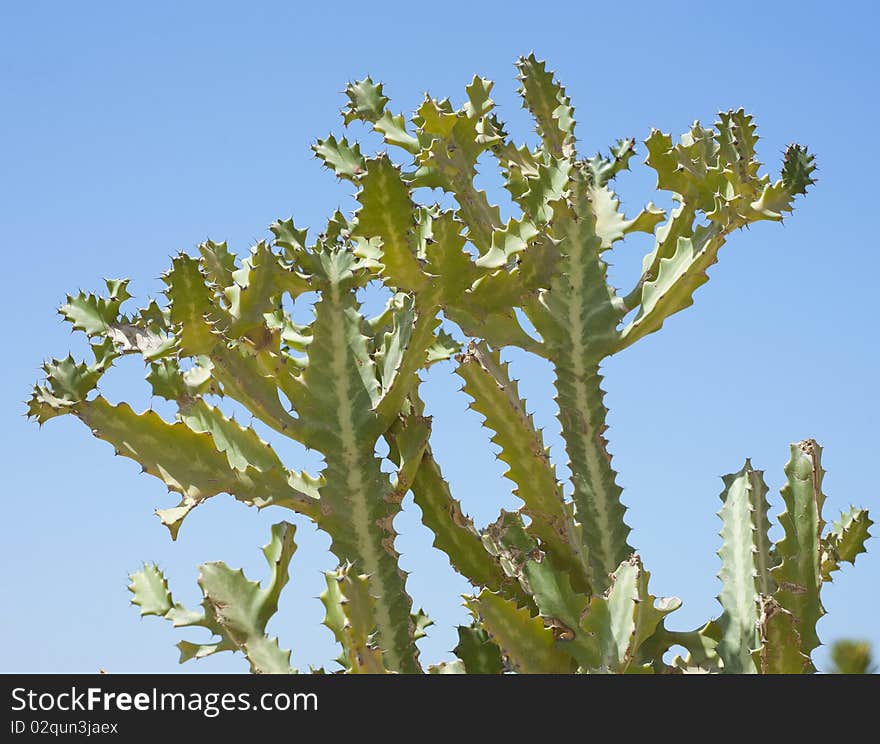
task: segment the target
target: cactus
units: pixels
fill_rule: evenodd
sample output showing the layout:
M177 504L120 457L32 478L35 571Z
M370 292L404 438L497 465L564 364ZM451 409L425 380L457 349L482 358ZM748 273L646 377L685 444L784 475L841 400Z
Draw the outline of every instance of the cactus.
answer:
M370 126L400 160L383 151L372 155L347 136L329 135L312 146L317 159L354 188L358 207L350 216L337 211L316 238L284 218L240 260L225 244L206 240L195 255L179 254L165 275L165 299L128 312L128 280L107 280L107 293L70 295L59 313L90 341L94 361L52 360L28 403L28 414L40 423L69 414L180 497L180 503L157 513L175 540L188 513L216 494L227 493L249 506L284 508L328 533L338 566L325 572L324 623L340 645L339 673L800 673L813 671L823 582L865 550L871 521L865 509L849 508L829 530L823 517L821 449L812 439L792 446L783 487L782 540L771 545L765 479L750 463L722 480L719 616L694 630L672 630L666 623L681 601L651 595L648 572L633 547L607 442L601 363L662 327L669 317L689 307L730 233L762 220L782 221L814 182L814 157L800 144L787 148L778 180L761 173L754 120L741 109L722 113L710 129L696 123L677 141L654 129L645 140L646 162L676 204L669 214L650 203L634 217L623 214L612 184L637 152L635 139L620 139L604 154L579 156L572 101L545 63L530 55L517 63L523 105L534 118L540 143L534 148L513 143L493 108L492 82L475 76L460 107L427 96L409 119L393 110L381 84L369 78L347 85L343 122ZM217 641L179 644L182 661L226 650L243 653L254 672L292 672L288 653L266 634L295 549L292 524L280 522L264 550L271 574L265 589L219 562L200 567L201 613L174 603L163 573L152 563L132 575L130 589L141 613L211 630ZM443 360L452 363L473 409L481 416L521 506L481 530L462 510L430 445L431 423L422 403L420 371ZM459 628L454 660L423 667L417 645L431 621L413 606L395 547L394 521L410 491L435 544L474 588L463 600L473 622ZM508 346L545 359L551 365L570 482L565 484L501 354ZM98 387L118 356L140 354L152 392L178 408L174 420L105 400ZM254 428L225 414L227 400L241 405L266 427L324 455L321 473L292 470ZM654 237L635 286L622 292L608 282L606 255L637 231ZM506 221L474 180L479 159L495 159L518 214ZM374 318L364 315L358 292L377 282L392 292L386 308ZM289 308L309 292L317 295L312 322L295 323ZM416 200L425 188L446 192L451 208ZM381 468L380 439L395 470ZM665 658L674 645L686 648L687 657Z
M871 646L869 642L845 639L834 643L831 648L831 655L833 663L832 673L841 674L875 674L876 667L873 663Z
M266 590L257 583L247 580L241 570L234 571L221 562L200 565L198 582L204 596L203 612L189 610L174 602L165 576L155 564L148 564L140 571L132 574L129 589L133 595L132 603L141 607L141 616L154 615L166 618L176 627L200 626L207 629L220 638L218 643L200 644L183 641L178 643L181 663L224 651L239 651L247 658L254 673L294 673L290 666L290 651L281 650L276 639L267 637L266 625L277 610L278 599L288 580L288 568L296 547L294 541L295 527L287 522L280 522L272 527L271 541L262 549L272 574Z

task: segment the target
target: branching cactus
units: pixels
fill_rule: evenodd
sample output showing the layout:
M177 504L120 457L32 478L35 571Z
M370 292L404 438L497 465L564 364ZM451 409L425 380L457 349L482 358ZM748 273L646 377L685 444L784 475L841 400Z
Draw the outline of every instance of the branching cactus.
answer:
M821 447L811 439L792 446L783 491L782 540L772 545L764 476L749 463L724 479L721 511L721 615L692 631L672 630L666 620L681 601L651 595L648 572L633 547L606 440L601 363L661 327L668 317L690 306L728 235L759 220L782 221L813 182L814 158L799 144L787 148L777 181L760 172L755 123L742 109L723 113L711 129L696 123L677 141L655 129L646 139L647 163L675 204L669 214L649 203L638 215L624 216L611 184L636 154L635 140L618 140L605 155L579 156L570 99L544 63L531 56L517 62L523 103L535 120L540 141L535 149L515 144L494 112L490 81L474 77L461 107L427 97L409 120L389 107L382 85L368 79L348 85L344 123L364 122L382 136L391 153L368 155L346 137L319 139L313 151L339 178L353 183L360 207L350 217L337 212L315 239L284 219L242 259L211 240L173 259L163 300L126 312L127 280L107 281L107 293L70 296L59 312L89 338L95 361L53 360L29 402L29 414L40 423L70 414L181 497L177 506L157 512L175 540L186 515L215 494L228 493L250 507L281 507L311 520L330 535L338 566L326 573L325 624L341 646L339 672L422 672L417 643L431 622L413 609L395 547L394 520L410 491L438 548L475 588L465 602L473 623L459 628L456 660L423 668L430 673L812 673L823 582L863 551L872 523L866 510L852 508L829 528L823 518ZM280 522L264 551L271 573L266 589L218 562L201 566L202 612L175 604L162 573L152 564L132 576L130 589L143 614L210 629L217 639L208 644L180 643L181 661L227 650L243 652L253 672L291 672L289 654L265 634L295 550L292 524ZM453 358L471 407L482 415L522 505L479 530L453 495L430 444L431 423L420 397L420 369ZM513 346L548 361L554 372L558 412L572 483L566 489L500 352ZM177 405L174 421L108 401L97 391L101 376L124 354L142 355L153 394ZM224 414L224 402L234 400L270 429L324 455L325 468L315 475L294 470L251 428ZM605 254L635 231L654 236L635 286L621 292L608 283ZM518 214L507 220L474 181L478 164L495 161ZM384 312L370 319L362 312L357 290L379 281L393 293ZM308 292L318 295L311 323L295 323L289 307ZM447 194L453 209L416 200L424 188ZM390 476L381 468L380 439L396 469ZM687 649L687 657L665 660L673 645Z

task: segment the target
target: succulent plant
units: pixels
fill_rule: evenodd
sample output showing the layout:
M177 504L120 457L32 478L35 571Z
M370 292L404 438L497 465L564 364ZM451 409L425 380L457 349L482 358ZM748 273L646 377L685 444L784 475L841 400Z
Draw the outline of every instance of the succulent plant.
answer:
M177 506L157 512L175 540L188 513L216 494L227 493L250 507L282 507L313 522L330 536L338 566L326 573L325 623L340 645L339 672L423 672L417 642L431 621L413 606L395 548L394 521L410 491L438 548L475 588L465 602L473 623L458 629L457 661L426 667L430 673L640 673L647 672L798 673L814 671L821 586L863 550L872 523L865 509L850 509L829 529L823 518L821 447L810 439L792 446L783 491L782 540L771 544L764 475L750 464L724 478L721 511L721 615L692 631L669 630L666 618L681 602L651 595L648 572L633 547L606 439L601 362L661 328L668 317L690 306L728 235L759 220L782 221L814 181L814 157L800 144L786 149L778 180L761 173L754 120L741 109L722 113L710 129L695 123L678 141L654 129L645 141L647 163L675 204L669 214L650 203L634 217L625 215L611 186L636 153L635 139L622 139L595 157L578 155L572 102L551 71L532 55L518 60L520 94L540 134L536 148L514 144L494 110L490 81L475 76L460 107L428 96L409 119L392 110L380 84L368 78L348 85L344 124L364 123L380 134L390 151L369 155L347 137L328 136L314 144L315 155L341 179L353 183L359 207L351 216L335 212L317 237L282 219L242 259L212 240L174 258L165 278L165 297L139 310L126 310L128 280L107 281L107 293L70 296L59 312L91 342L94 361L52 360L29 402L29 414L40 423L70 414L181 497ZM200 566L201 612L174 603L166 579L153 563L132 576L130 588L141 613L211 630L217 639L208 644L179 643L182 661L224 651L241 651L254 672L291 672L289 654L265 634L295 550L293 525L279 522L264 550L271 574L266 588L219 562ZM482 416L522 506L479 530L453 495L430 443L431 424L420 395L420 370L451 359L472 408ZM501 351L513 346L550 362L571 484L563 484ZM141 355L153 393L177 406L175 420L108 401L98 391L100 379L121 355ZM255 429L223 413L226 401L238 403L270 430L321 453L326 466L314 475L289 467ZM655 238L635 286L620 292L608 282L606 255L634 232ZM496 161L517 213L507 221L474 182L477 164ZM373 318L364 315L358 291L377 282L391 291L386 309ZM318 296L311 323L295 323L289 307L311 292ZM418 200L426 192L447 194L450 208ZM387 473L376 450L384 441L395 472ZM673 645L687 649L687 657L664 660Z

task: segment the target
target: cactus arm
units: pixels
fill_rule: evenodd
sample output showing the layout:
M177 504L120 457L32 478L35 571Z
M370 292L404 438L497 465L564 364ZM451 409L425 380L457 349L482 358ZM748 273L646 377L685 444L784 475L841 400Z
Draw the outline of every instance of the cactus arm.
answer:
M349 651L350 639L348 634L349 624L344 611L344 604L346 600L340 588L339 573L346 567L340 567L335 571L324 572L326 588L320 593L319 598L325 609L324 618L321 623L329 629L342 648L342 653L336 660L344 670L350 671L352 662L357 660L356 655L353 661Z
M141 570L130 575L131 583L128 588L133 595L132 604L139 606L141 616L158 616L165 617L175 606L166 578L161 570L154 564L145 564Z
M728 234L748 224L762 220L780 221L785 213L792 211L795 197L804 194L813 183L814 159L801 145L791 145L785 152L780 180L770 184L769 176L759 176L754 146L757 139L751 117L740 111L723 113L712 131L695 123L679 144L673 145L671 137L654 130L646 141L649 154L647 162L657 173L657 188L670 191L679 205L667 223L657 230L655 248L645 259L642 276L634 289L622 300L627 310L639 307L636 317L623 329L617 351L627 347L644 336L660 329L665 319L693 304L693 293L708 280L707 269L717 261L718 253ZM710 222L708 226L693 227L699 212Z
M585 162L585 166L591 177L592 182L597 186L605 186L621 172L629 169L629 162L635 153L635 138L625 138L617 140L614 146L609 149L609 158L599 153Z
M386 143L399 147L412 155L418 155L423 147L421 139L410 135L407 129L405 117L393 114L385 108L390 100L382 93L383 83L375 84L369 76L363 80L347 84L345 92L350 101L342 113L345 126L356 120L371 124L374 130L381 135Z
M627 540L630 529L624 520L625 508L621 500L622 489L618 486L604 435L607 410L603 404L604 392L601 387L601 376L596 367L586 364L572 354L561 354L557 357L556 378L557 399L563 435L569 457L577 519L581 525L585 550L590 561L590 583L595 591L601 591L608 586L608 577L614 569L612 564L631 550Z
M550 221L553 214L552 204L566 195L573 169L573 162L567 158L559 159L545 156L547 161L537 166L534 176L525 179L525 187L522 194L515 199L525 214L536 224L542 224Z
M511 218L506 225L493 231L490 244L489 250L475 261L479 268L496 269L503 267L510 262L512 258L526 250L530 242L538 235L538 231L533 223L525 219L519 220Z
M454 499L431 450L430 443L425 435L430 429L430 419L423 417L424 404L414 393L408 402L408 413L394 422L385 435L389 445L389 456L398 466L398 492L402 497L400 481L408 485L422 514L422 522L434 535L433 545L447 555L453 568L476 586L489 588L515 600L522 606L531 605L531 601L517 581L505 575L497 561L487 552L480 534L469 517L463 514L460 503Z
M589 667L594 660L593 645L589 634L580 627L580 619L588 605L588 595L576 592L571 586L568 573L554 565L550 556L541 556L540 551L533 551L531 555L525 558L522 572L535 599L545 624L552 630L556 639L556 646L574 659L582 669Z
M421 607L420 609L412 613L411 618L414 627L413 636L416 641L428 636L427 629L435 624L433 621L425 612Z
M638 664L640 646L651 638L665 617L681 605L681 601L674 597L658 599L648 591L649 572L645 570L638 555L634 554L622 562L611 578L611 584L605 595L591 597L588 609L581 620L581 628L593 637L595 656L592 665L593 670L619 673L651 671L650 666Z
M617 341L617 324L619 316L613 292L606 283L606 266L601 257L601 239L596 233L596 220L589 194L589 184L580 178L572 181L569 200L553 203L554 219L551 237L558 242L561 253L559 273L538 300L526 304L524 309L543 340L548 357L554 365L558 408L574 489L573 496L590 565L590 584L598 593L608 587L608 577L632 551L626 540L630 530L624 521L625 511L604 436L606 416L598 364Z
M394 286L406 291L418 291L427 285L428 279L416 257L412 239L414 215L414 208L408 187L404 182L399 171L385 154L366 161L366 172L360 179L361 189L356 196L361 206L357 214L357 234L365 238L380 237L382 242L381 251L382 272Z
M288 566L296 547L293 541L295 526L283 522L272 526L272 540L262 549L271 570L269 585L264 589L258 583L247 580L241 570L234 571L221 562L203 564L200 569L198 582L203 592L204 621L198 623L188 619L186 625L204 625L224 640L216 650L239 650L247 657L253 673L287 674L296 672L290 666L290 652L281 650L276 639L266 635L266 625L277 610L278 597L288 580ZM180 642L181 661L185 661L194 650L199 658L214 648Z
M138 353L148 362L154 360L168 357L174 352L175 342L174 336L166 334L145 326L141 319L135 319L134 322L121 322L110 326L107 330L107 337L113 345L114 351L120 355Z
M417 310L415 302L409 294L399 293L389 300L390 311L368 321L370 335L375 339L376 348L373 352L380 384L380 397L385 397L397 378L406 349L410 346L416 324ZM401 399L394 414L399 412L403 399Z
M503 674L504 664L500 649L491 639L487 631L477 625L470 626L459 626L457 630L459 641L453 651L464 668L465 673L472 674Z
M403 177L384 155L366 162L367 173L360 179L362 189L358 196L362 206L358 216L358 234L379 235L383 243L383 272L396 287L418 290L436 286L442 297L423 302L425 307L438 302L447 306L447 314L478 335L490 325L493 340L539 346L521 330L509 308L508 297L498 297L499 287L520 297L531 279L528 264L532 257L525 254L526 264L509 281L507 268L484 278L492 284L465 293L479 278L479 269L496 268L525 248L530 238L522 236L523 231L534 237L535 229L530 223L515 221L504 227L497 214L497 209L489 206L484 193L473 189L476 158L490 142L478 132L491 105L486 96L488 89L474 90L475 100L466 105L468 116L453 113L445 104L426 99L416 118L425 147L418 156L424 167L441 175L438 185L453 193L459 202L458 214L468 229L468 237L483 254L476 265L460 250L464 243L457 220L441 212L435 221L440 223L431 235L431 226L427 227L423 264L416 259L412 236L414 208ZM480 305L479 295L491 302L489 309Z
M783 608L770 596L762 595L760 601L761 610L757 628L760 645L752 654L753 662L761 674L801 674L814 671L809 658L801 650L801 640L798 631L796 618L789 612Z
M517 146L506 138L492 147L492 151L501 166L503 175L506 179L505 186L511 194L512 198L519 203L519 199L530 189L529 180L539 178L540 169L545 162L544 153L541 147L531 151L526 145ZM503 134L503 125L496 118L494 122L497 130ZM557 162L565 162L565 159L553 159Z
M346 86L345 93L348 98L348 103L342 113L345 126L349 125L352 121L359 120L369 122L374 122L379 119L389 100L383 93L383 83L375 84L369 75L364 80L350 83Z
M295 526L282 522L272 526L270 542L262 549L271 570L267 588L247 579L241 570L234 571L221 562L200 565L198 582L203 594L203 613L194 612L174 603L164 575L155 565L146 565L142 570L131 575L129 589L133 593L132 603L141 607L141 614L165 617L177 627L202 626L221 638L218 643L196 644L184 641L178 644L181 662L223 651L239 651L248 659L252 673L296 673L290 666L290 652L281 650L276 639L266 636L266 625L277 610L278 599L289 578L289 564L296 547L294 542Z
M383 367L381 375L382 387L381 397L376 406L377 429L384 431L399 412L407 396L419 384L418 371L426 365L429 351L436 341L436 332L440 324L437 314L437 305L432 303L437 294L431 291L419 294L414 303L404 310L391 333L386 334L382 357Z
M719 575L722 585L718 599L724 611L717 622L721 634L717 650L723 662L725 673L756 673L752 652L759 647L758 629L761 610L759 597L770 595L775 587L770 574L771 563L768 533L769 529L767 491L762 472L754 470L748 460L738 473L724 476L724 489L721 495L723 505L719 513L722 523L721 569Z
M489 96L494 85L493 81L475 75L470 83L465 89L468 100L463 106L462 111L468 116L472 118L479 118L489 113L495 108L495 104Z
M655 229L655 245L651 252L644 257L641 276L633 289L623 297L624 307L628 310L638 307L641 301L643 287L647 281L656 281L659 273L660 264L663 259L670 259L675 253L679 238L688 238L693 235L696 216L696 209L689 203L680 203L671 212L667 220Z
M262 508L272 505L284 506L315 519L319 512L314 483L306 476L289 473L272 460L262 459L263 470L241 460L242 452L233 457L240 469L233 466L224 451L218 450L213 434L192 430L182 420L170 425L151 410L138 415L125 403L113 406L100 396L86 401L86 396L94 389L103 369L100 364L89 366L78 364L69 358L45 367L48 387L37 387L29 405L29 414L42 422L54 416L69 413L83 421L97 437L110 443L116 452L139 463L144 471L161 479L170 490L182 494L182 503L171 509L160 510L157 514L175 539L184 517L204 500L219 493L227 492L247 504ZM258 439L240 431L237 435L243 438L237 446L246 446L250 455L265 454ZM226 430L223 436L234 435L238 425L225 419L213 423Z
M648 152L646 162L657 174L657 188L671 191L673 200L678 202L666 222L659 226L655 233L655 245L652 251L644 257L642 274L636 286L625 298L625 306L631 310L639 305L643 284L657 279L661 260L671 258L675 252L679 238L687 238L693 235L699 200L697 196L701 184L691 171L685 171L679 164L688 160L681 151L681 145L673 146L671 137L655 129L645 141ZM694 126L688 136L699 130ZM703 162L702 173L708 168Z
M95 337L108 339L111 343L115 354L139 353L148 361L166 356L174 349L175 338L167 332L167 318L154 302L131 319L120 314L120 306L131 297L127 290L128 280L109 280L105 280L110 294L106 297L80 292L76 295L68 295L67 300L58 310L59 314L77 330L85 333L90 339Z
M343 111L343 119L346 127L353 121L358 120L372 124L374 130L383 135L385 142L399 147L414 155L418 154L421 148L420 141L407 132L405 119L400 115L393 115L385 108L389 100L382 92L383 85L374 83L368 76L366 79L348 84L345 92L349 100L347 107Z
M448 333L441 329L437 333L431 345L428 349L426 368L438 362L447 361L451 359L461 351L462 345Z
M556 641L556 647L573 658L581 668L588 668L595 663L594 645L591 636L580 627L580 620L587 606L589 598L585 592L576 592L572 587L568 572L562 569L549 553L543 551L533 536L527 533L521 514L502 510L499 519L484 530L484 542L489 550L496 555L508 574L518 579L522 585L532 596L545 625L552 630Z
M366 171L366 164L358 143L350 144L347 139L343 137L338 140L331 134L326 139L317 141L312 147L315 156L322 161L324 165L335 173L338 178L355 182Z
M475 335L486 332L486 325L498 325L486 317L500 308L513 319L513 314L504 303L504 299L486 295L478 280L486 278L487 270L478 268L464 248L467 241L461 234L461 223L457 221L452 212L424 208L418 211L417 235L414 240L414 247L423 276L420 282L422 289L415 294L415 303L405 299L402 293L390 303L382 315L370 322L374 333L379 329L376 324L392 327L393 315L414 308L417 316L427 324L436 325L433 320L438 308L443 308L447 317L460 325L466 332ZM410 365L415 369L420 363L420 345L410 344L413 350ZM411 219L404 215L399 228L402 232L411 230ZM383 382L390 377L386 372L387 362L383 367ZM529 338L517 326L523 340ZM426 338L427 328L423 326L421 335ZM395 413L394 406L388 406L390 412ZM394 284L393 278L386 272L388 279ZM467 311L460 308L461 304L467 305ZM434 356L429 347L429 357ZM446 341L440 346L449 346ZM511 325L517 325L514 319ZM411 333L417 337L421 334Z
M690 631L676 631L667 629L662 620L656 630L641 646L638 653L637 665L652 664L655 673L673 672L677 670L693 670L697 669L708 672L718 672L721 665L717 650L719 632L715 621L711 621L699 629ZM670 667L663 662L663 655L675 645L685 648L688 652L687 657L683 659L679 656L674 657Z
M772 569L771 573L778 587L773 597L779 605L795 617L801 640L801 650L808 658L820 642L816 630L816 623L825 613L821 603L820 592L822 580L820 568L821 536L825 523L822 517L822 510L825 498L822 488L824 472L821 465L821 447L812 439L791 445L791 457L785 468L787 482L781 489L785 510L778 518L785 535L774 547L779 564Z
M288 397L292 397L293 385L285 385L284 376L289 378L290 372L282 366L273 377L261 364L259 358L243 353L237 349L218 344L210 356L213 366L213 376L220 384L220 392L244 405L259 420L282 435L291 437L306 444L309 437L309 428L305 422L292 416L281 403L278 391L279 385L284 385Z
M614 243L623 239L626 235L636 232L653 233L656 227L665 217L665 212L650 203L635 218L627 219L619 210L619 200L613 191L605 187L598 187L594 186L590 192L596 215L596 233L600 237L602 249L607 250L613 247Z
M224 288L230 286L233 282L233 274L236 270L236 256L228 250L227 242L216 243L210 239L198 245L199 252L203 260L205 274L214 286L218 288Z
M226 454L229 465L233 469L246 472L249 467L264 472L285 468L273 447L262 440L252 428L240 425L232 418L228 418L217 408L207 403L202 398L184 399L180 402L178 418L196 433L210 433L218 450Z
M452 566L476 586L487 586L497 590L504 582L504 576L499 566L491 560L482 545L480 536L469 517L464 514L458 501L454 498L429 445L424 452L421 465L416 472L411 486L415 502L422 512L422 521L434 535L434 546L449 556Z
M85 332L89 337L106 334L109 328L117 322L121 305L131 296L127 289L129 280L105 280L109 293L108 297L101 297L91 293L78 292L76 296L68 295L65 303L58 310L59 314L66 320L71 323L74 329Z
M263 546L262 551L270 570L270 578L268 588L260 593L261 600L257 613L257 619L262 626L266 625L271 617L277 610L277 606L282 590L289 580L289 565L296 548L294 541L295 531L295 526L286 522L281 522L272 526L270 542Z
M529 300L537 295L539 290L551 287L552 280L557 276L560 262L559 249L552 239L540 235L532 237L527 250L521 250L515 244L512 249L516 253L514 269L491 269L477 280L466 294L455 303L457 310L471 315L476 322L475 336L484 338L498 348L504 345L516 344L541 356L548 357L544 344L528 336L522 329L514 311L515 307L526 307ZM502 342L494 341L495 336L501 337ZM451 316L447 303L447 315Z
M841 513L840 519L834 523L829 534L822 538L821 563L822 581L832 581L831 573L840 569L840 563L845 561L854 564L856 559L859 554L866 552L865 543L871 536L869 530L873 522L870 518L866 509L852 507Z
M369 574L375 605L375 622L378 646L385 652L384 663L391 671L419 672L418 651L413 640L410 614L412 601L405 590L405 576L398 566L393 520L400 508L388 475L382 472L374 449L381 432L377 426L374 406L380 395L380 384L362 332L363 319L358 312L354 289L354 257L349 253L326 253L322 258L326 275L320 301L316 305L312 341L308 348L308 363L302 375L301 388L292 404L316 433L310 445L324 453L326 464L320 489L321 513L317 522L332 538L331 549L341 562L351 561L358 573Z
M394 481L393 499L401 501L410 489L420 467L428 444L431 430L431 418L411 413L405 416L401 415L384 434L389 447L389 457L397 466L397 472Z
M615 351L619 351L629 346L639 339L660 329L666 318L692 305L694 292L708 281L707 269L717 261L718 253L725 240L725 236L716 226L698 228L693 237L679 238L673 255L660 261L656 279L645 281L641 287L640 307L637 316L621 331L621 340Z
M460 503L454 498L429 445L425 449L420 465L411 484L414 501L421 511L423 524L434 534L433 546L447 555L453 568L475 586L488 588L515 600L520 606L530 602L517 582L506 577L498 564L484 547L479 533L468 516L463 513Z
M112 355L106 355L102 345L92 345L96 358L95 364L77 363L70 354L64 359L44 363L42 367L45 377L45 385L35 385L31 397L28 402L28 416L35 419L40 425L54 417L75 412L77 407L91 393L96 389L102 376L112 362Z
M871 645L868 641L840 640L832 644L831 655L833 663L833 674L876 674L877 668L873 665Z
M507 662L516 672L531 674L551 674L568 673L572 671L572 661L568 655L556 648L554 636L539 617L532 617L527 609L517 607L516 603L485 589L476 597L466 598L465 604L479 620L493 641L500 647Z
M271 224L269 228L273 235L275 244L282 248L287 259L296 263L296 259L302 256L306 246L308 230L296 228L292 218L280 219Z
M754 215L754 219L767 219L781 222L785 214L792 212L795 197L806 194L809 187L815 184L814 173L816 169L815 158L803 145L793 144L785 150L780 179L773 183L762 182L763 188L760 198L749 205L750 212Z
M454 216L451 211L444 211L431 217L429 231L426 230L424 253L424 269L431 277L431 285L439 287L442 303L457 305L476 280L480 274L470 255L464 250L467 240L461 233L462 225Z
M214 333L214 325L218 320L211 291L201 270L198 260L182 253L173 258L171 270L162 277L167 285L166 294L169 301L170 321L173 325L178 342L178 346L182 356L196 356L210 353L219 340Z
M399 147L411 154L417 155L421 150L419 140L408 133L403 115L395 115L386 110L373 124L374 130L381 134L386 143Z
M531 416L527 414L524 401L519 396L516 382L510 379L507 366L501 362L499 353L492 351L483 343L472 343L465 354L459 356L459 365L456 371L464 381L463 390L473 398L471 408L485 417L484 425L495 433L491 440L500 447L499 458L509 467L505 474L516 486L514 493L523 501L526 513L531 520L530 531L543 542L545 550L551 553L558 564L570 572L580 591L586 592L589 586L587 562L578 533L565 505L561 488L550 460L540 432L536 430Z
M223 331L228 338L251 336L250 341L260 343L260 333L265 334L265 315L277 306L278 298L285 292L295 299L298 295L311 289L308 280L296 272L281 265L279 257L271 249L269 243L260 240L242 263L242 268L232 273L232 283L222 291L229 306L230 323Z
M319 596L326 610L324 623L332 632L343 648L343 656L341 660L349 674L383 674L388 672L383 663L381 649L377 648L372 641L374 630L375 599L370 595L369 576L353 574L351 563L325 574L326 590Z
M284 409L278 397L278 384L285 384L289 371L276 363L267 369L260 366L260 358L229 347L216 331L218 327L235 330L237 321L233 315L224 316L214 302L211 290L197 260L180 253L173 261L172 268L165 276L170 309L170 321L175 327L180 356L210 355L213 365L213 374L221 385L223 393L245 405L256 417L280 433L303 441L306 435L301 424ZM262 275L284 271L273 254L264 245L255 256L261 256L258 271L247 262L239 278L244 284L258 278L264 290L269 282ZM239 318L244 317L252 331L254 310L261 311L267 309L252 299L253 293L236 285L233 292L226 294ZM279 295L281 283L276 275L272 284ZM249 330L242 325L238 330Z
M496 348L512 346L522 349L543 358L547 358L547 353L542 342L535 340L524 331L513 311L484 313L478 310L474 312L471 308L451 307L447 306L444 310L445 316L457 324L465 334L471 337L484 339Z
M170 490L182 495L180 506L156 512L175 538L185 516L194 508L211 496L226 492L247 504L262 508L272 505L285 506L316 520L319 514L318 499L295 488L290 481L290 474L280 468L274 467L262 472L249 465L243 471L231 467L226 454L219 450L211 433L197 433L181 422L169 424L151 410L138 415L125 403L113 406L100 396L93 400L78 402L72 412L89 427L95 436L111 444L118 453L139 463L145 472L162 480Z
M481 153L501 139L487 130L485 116L479 119L454 112L443 102L438 102L426 97L415 118L419 129L419 139L424 141L424 147L416 157L419 169L412 181L413 185L440 187L452 194L459 206L456 216L467 226L469 239L482 255L491 247L493 230L503 228L498 207L489 203L486 191L475 189L476 163Z
M575 124L574 112L564 88L555 80L552 71L546 70L545 62L537 60L533 53L528 56L520 58L517 63L518 78L521 82L520 94L524 100L524 105L533 115L537 123L537 129L547 151L554 157L572 156L575 144L574 131Z
M101 297L91 293L79 292L76 296L68 295L67 300L59 309L59 314L72 325L74 330L83 331L90 339L95 337L109 339L116 354L140 353L148 361L164 357L174 349L175 338L167 332L166 320L162 312L154 302L132 319L120 315L120 305L131 297L127 290L128 280L105 280L110 292L108 297Z

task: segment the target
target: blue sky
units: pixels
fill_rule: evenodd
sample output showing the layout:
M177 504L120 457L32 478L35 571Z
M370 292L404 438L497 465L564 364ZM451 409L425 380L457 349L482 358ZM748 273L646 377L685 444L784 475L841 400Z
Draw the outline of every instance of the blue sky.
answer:
M709 124L718 110L743 106L757 117L760 156L774 175L787 142L804 142L818 155L820 182L785 225L763 223L731 239L693 306L656 333L606 363L611 449L625 494L633 540L653 574L653 591L685 600L670 626L690 628L717 614L720 474L738 470L746 456L766 472L775 514L789 443L812 436L824 446L828 519L853 502L880 513L876 475L877 371L875 196L877 157L865 128L878 119L876 13L872 3L570 3L443 4L283 3L4 3L0 12L0 236L8 264L2 300L8 338L2 374L3 517L0 535L5 595L3 672L244 672L245 660L226 654L178 667L175 642L185 636L129 607L126 574L151 559L166 569L178 599L197 604L196 564L220 558L260 579L269 525L284 514L252 510L219 496L191 515L174 544L151 511L171 504L162 487L68 416L39 428L23 419L24 402L45 358L84 351L54 310L70 291L102 289L102 276L128 276L138 300L157 294L171 255L212 237L244 253L276 218L289 216L316 229L334 208L352 209L351 189L323 170L308 148L317 137L340 132L344 84L367 74L383 82L396 110L414 110L425 91L460 102L474 72L496 81L494 96L516 139L532 141L535 134L515 95L514 59L534 49L564 81L576 109L581 152L589 155L622 136L646 137L652 126L679 135L695 118ZM435 426L435 448L456 495L480 524L514 503L488 440L448 364L432 369L423 388ZM322 619L320 571L334 567L325 536L299 521L299 548L279 614L271 626L300 668L327 663L337 654ZM425 662L449 658L466 584L450 570L408 499L396 525L411 593L437 622L421 647ZM880 546L874 538L855 568L848 565L822 593L828 615L818 627L824 642L848 635L870 639L880 652ZM561 464L549 370L518 353L508 356ZM141 365L131 362L108 374L105 395L143 408L151 404ZM652 198L653 182L641 159L616 187L630 211ZM612 279L631 284L647 244L633 242L614 252ZM501 201L497 180L487 171L484 185ZM289 466L315 465L293 457Z

